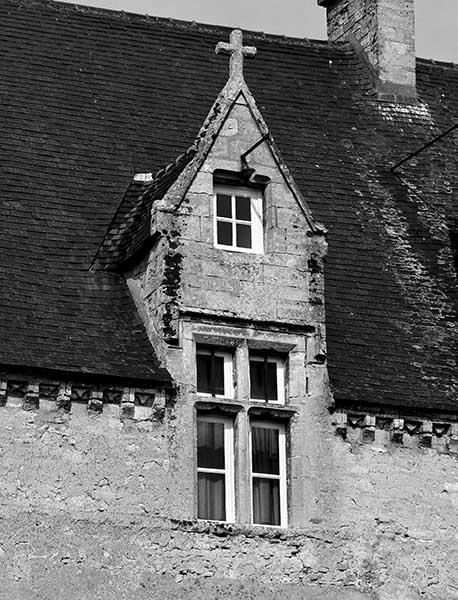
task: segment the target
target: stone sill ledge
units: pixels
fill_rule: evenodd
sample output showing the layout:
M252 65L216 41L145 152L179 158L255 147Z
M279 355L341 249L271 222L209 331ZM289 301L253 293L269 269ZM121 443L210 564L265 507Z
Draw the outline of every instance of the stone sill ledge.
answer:
M173 528L177 530L193 533L212 535L219 537L231 537L262 538L274 543L279 543L283 541L291 541L300 538L311 538L329 544L333 543L333 536L332 532L324 532L315 528L284 528L267 526L236 524L238 523L220 523L212 521L170 519Z

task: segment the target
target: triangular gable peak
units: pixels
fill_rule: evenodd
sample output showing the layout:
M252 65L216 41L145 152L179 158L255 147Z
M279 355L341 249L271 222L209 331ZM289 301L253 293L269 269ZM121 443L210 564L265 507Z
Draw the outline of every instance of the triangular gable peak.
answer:
M300 207L312 232L324 234L326 230L324 226L315 220L305 200L288 169L261 113L257 107L255 100L247 85L243 76L243 56L241 51L235 51L231 56L230 76L226 84L218 96L200 130L195 143L195 156L170 188L161 203L157 203L157 209L176 210L181 204L192 183L201 169L236 105L246 105L259 130L259 138L256 142L256 146L264 144L268 147L278 169L281 173L287 185ZM238 29L231 33L231 45L219 43L216 49L217 53L227 51L231 46L235 46L235 40L241 40L236 45L240 48L242 34ZM240 170L249 166L241 153ZM255 56L254 48L248 47L249 56ZM245 148L250 152L255 148Z
M142 293L154 309L151 313L152 330L169 343L176 343L181 315L206 315L216 319L235 318L249 322L272 323L318 331L324 320L323 277L323 259L326 252L325 229L316 222L280 155L267 126L243 77L241 66L243 51L240 36L232 34L232 45L224 45L222 49L236 47L231 57L231 73L228 81L213 105L196 139L195 154L162 198L153 203L150 234L158 241L145 267L148 274L148 283L142 286Z
M276 145L249 89L243 77L243 57L253 57L256 53L256 48L243 46L241 31L236 30L231 33L231 44L219 43L216 49L217 53L230 53L230 75L226 84L218 96L207 116L193 145L171 165L149 178L135 175L109 227L93 262L93 268L113 269L139 258L149 246L151 237L162 227L156 218L161 211L173 212L178 209L206 160L236 106L245 104L258 130L257 146L264 145L268 148L277 168L304 215L311 231L321 234L326 233L325 227L315 221L307 204L289 171ZM241 152L240 157L240 170L248 169L248 162ZM153 213L151 225L148 216ZM254 147L245 149L252 153ZM252 173L252 179L257 174Z

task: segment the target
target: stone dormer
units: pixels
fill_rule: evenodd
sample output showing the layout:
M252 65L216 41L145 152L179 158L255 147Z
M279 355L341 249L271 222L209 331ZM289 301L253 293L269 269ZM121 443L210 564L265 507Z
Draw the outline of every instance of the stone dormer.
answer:
M327 26L329 41L350 41L365 55L373 70L375 87L380 99L412 102L416 99L416 68L414 0L318 0L318 4L327 8Z
M217 52L231 53L229 79L210 111L193 148L151 181L134 182L135 193L140 193L136 231L113 243L118 248L144 248L144 241L138 241L138 233L143 231L149 209L151 214L150 231L151 249L148 257L129 266L129 283L155 347L178 343L180 315L199 315L214 319L238 319L248 323L268 323L286 327L301 327L316 332L324 330L323 258L326 251L325 230L313 217L304 198L295 183L243 78L243 58L255 56L255 48L242 46L240 31L231 34L231 44L218 44ZM169 174L168 188L158 199L153 195L164 179Z
M243 46L241 31L231 33L230 43L219 43L216 52L231 54L229 78L210 111L198 135L194 147L158 176L137 177L127 195L140 194L135 213L120 235L109 235L101 257L119 257L119 250L128 249L129 261L123 265L128 283L154 347L173 378L177 388L176 413L181 449L197 448L197 465L187 457L175 466L183 491L183 511L177 515L250 525L301 526L315 515L315 495L319 491L308 484L303 466L320 452L316 432L327 423L323 410L330 402L326 360L323 263L327 248L325 229L315 219L281 156L243 76L243 58L255 56L255 48ZM259 484L249 449L256 435L278 446L280 467ZM213 456L216 431L224 428L225 467L208 474L205 451ZM225 495L219 492L212 476L225 481ZM142 234L146 224L150 227L147 246ZM206 499L213 494L217 501L209 505ZM200 483L196 497L196 477Z

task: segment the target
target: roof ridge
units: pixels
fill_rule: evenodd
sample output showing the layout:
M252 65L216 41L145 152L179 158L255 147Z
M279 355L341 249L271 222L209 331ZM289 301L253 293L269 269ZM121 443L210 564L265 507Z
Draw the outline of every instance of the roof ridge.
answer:
M31 6L35 4L66 12L79 12L108 17L128 19L132 21L147 22L152 22L163 25L186 30L194 29L200 32L209 33L220 31L225 33L234 29L232 26L194 21L153 15L86 5L79 3L70 2L59 0L6 0L11 4ZM240 27L246 36L252 40L260 40L267 42L299 46L315 46L340 48L351 46L351 42L345 41L333 41L304 37L298 37L253 30ZM458 69L458 63L430 58L417 57L416 61L440 68Z
M234 26L201 22L146 14L85 5L81 3L66 2L59 0L7 0L11 4L15 4L21 6L25 5L30 6L36 5L47 6L52 9L64 12L77 12L89 14L141 22L151 22L185 30L196 30L200 32L214 33L220 31L224 33L229 32L235 28ZM327 46L331 45L336 46L345 44L348 42L332 42L305 37L297 37L254 30L240 27L249 38L262 40L266 42L270 42L281 43L290 45L305 46L315 45L322 46Z
M447 67L453 70L454 69L458 69L458 63L454 63L453 61L442 61L437 59L418 57L416 57L417 62L421 62L430 65L428 66L433 66L441 68Z

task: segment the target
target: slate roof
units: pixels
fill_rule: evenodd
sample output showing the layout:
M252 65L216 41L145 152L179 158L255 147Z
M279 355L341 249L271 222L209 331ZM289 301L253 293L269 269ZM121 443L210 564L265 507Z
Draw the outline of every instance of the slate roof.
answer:
M163 377L122 278L112 273L89 270L135 172L158 172L191 146L211 106L227 79L227 60L213 54L216 42L228 39L228 29L39 1L2 0L0 11L2 50L0 57L0 95L2 106L0 179L2 280L0 286L0 363L55 368L143 379ZM315 217L329 229L329 252L325 271L329 373L337 402L457 411L456 347L456 273L452 255L450 226L457 222L456 130L393 172L389 168L455 123L458 111L458 69L455 65L417 60L420 104L410 107L375 101L368 72L350 45L246 33L245 42L258 48L258 56L245 67L246 80L275 140Z
M134 178L130 184L111 222L94 260L93 265L97 268L113 270L119 270L124 266L135 261L137 257L143 256L150 241L151 211L154 201L161 199L189 163L195 154L195 148L191 147L166 168L162 169L149 181L145 182Z

